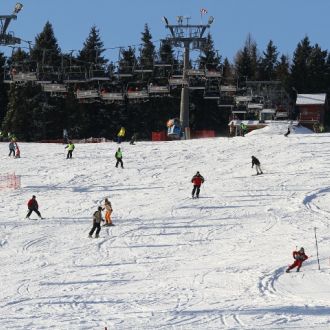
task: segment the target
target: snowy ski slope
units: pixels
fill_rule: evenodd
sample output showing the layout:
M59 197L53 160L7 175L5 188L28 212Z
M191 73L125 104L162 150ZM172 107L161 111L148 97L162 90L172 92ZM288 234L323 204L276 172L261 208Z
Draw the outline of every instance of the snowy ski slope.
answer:
M330 210L330 134L314 134L302 128L285 138L287 124L279 124L249 134L245 137L223 138L168 142L139 142L134 146L122 142L125 169L115 168L114 154L118 146L114 143L90 144L77 144L71 160L66 160L64 145L27 143L20 143L22 159L8 158L8 143L0 143L1 173L15 173L21 176L22 186L20 190L0 190L0 329L131 329L330 329L330 237L329 232ZM92 222L92 215L105 197L109 197L114 208L113 219L116 226L102 228L99 239L87 238ZM293 262L291 252L302 245L310 258L303 265L300 273L285 273L286 267ZM41 213L46 219L25 220L27 201L34 193L37 197ZM200 199L191 199L191 178L198 169L205 178ZM264 175L255 176L255 168L251 169L251 154L260 159ZM317 227L321 267L318 271L313 227Z

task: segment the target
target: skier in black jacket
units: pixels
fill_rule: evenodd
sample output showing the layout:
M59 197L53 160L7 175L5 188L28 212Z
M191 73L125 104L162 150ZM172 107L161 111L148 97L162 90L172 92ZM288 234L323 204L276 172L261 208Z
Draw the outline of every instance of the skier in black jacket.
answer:
M251 156L252 160L252 169L254 165L256 165L257 175L262 174L263 174L263 173L260 166L260 162L255 156Z

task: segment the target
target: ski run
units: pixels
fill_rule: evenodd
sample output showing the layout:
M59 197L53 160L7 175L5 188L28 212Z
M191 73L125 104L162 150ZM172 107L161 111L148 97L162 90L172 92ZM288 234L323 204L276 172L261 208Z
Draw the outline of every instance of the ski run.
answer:
M116 167L115 151L119 148L116 143L76 144L72 159L66 159L65 144L20 143L21 158L8 157L8 143L0 143L1 174L17 174L21 179L21 189L2 189L0 208L0 329L293 329L330 329L330 133L316 134L301 127L284 138L287 124L275 124L248 134L244 137L191 140L186 141L121 143L124 168ZM107 196L111 202L113 210L111 217L114 226L101 226L99 239L88 237L94 214ZM308 258L299 271L284 272L294 262L292 252L303 247ZM199 197L192 199L192 178L198 170L204 178ZM34 213L26 220L28 199L36 195L43 220ZM263 175L256 175L255 167L251 168L252 154L260 160ZM318 267L315 241L315 227L318 240L320 271Z

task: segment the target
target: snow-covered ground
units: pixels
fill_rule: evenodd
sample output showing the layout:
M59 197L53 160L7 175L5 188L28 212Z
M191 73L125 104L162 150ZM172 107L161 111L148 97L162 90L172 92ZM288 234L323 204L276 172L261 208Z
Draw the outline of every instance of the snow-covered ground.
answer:
M314 134L302 128L285 138L287 124L279 124L239 137L167 142L139 142L134 146L122 143L125 169L115 168L114 154L118 146L114 143L77 144L72 160L66 160L64 145L27 143L20 143L22 159L8 158L8 143L0 143L1 173L15 173L21 176L22 189L0 191L0 329L136 329L284 329L330 329L330 171L330 134ZM112 201L114 227L103 227L99 239L88 239L93 213L106 196ZM302 246L310 257L303 265L300 273L285 273L286 267L293 262L292 251ZM25 220L27 201L35 193L44 220ZM199 170L206 180L202 187L200 199L191 199L191 177ZM260 159L264 175L256 176L251 166L251 154ZM318 270L313 227L317 227L321 269Z

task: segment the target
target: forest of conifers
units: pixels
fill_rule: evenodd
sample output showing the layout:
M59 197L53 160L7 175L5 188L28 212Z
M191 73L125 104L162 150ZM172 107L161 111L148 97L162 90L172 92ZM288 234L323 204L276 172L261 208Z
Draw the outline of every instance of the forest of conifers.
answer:
M63 129L67 129L71 138L103 137L113 139L121 126L125 127L129 136L136 132L140 139L150 139L152 131L165 130L167 119L178 117L180 109L180 92L176 89L169 96L150 98L141 102L135 102L126 99L122 102L79 102L75 96L76 86L72 85L64 97L52 97L43 91L40 85L34 82L16 83L7 83L6 78L7 69L13 67L18 63L24 64L34 71L44 66L62 69L74 64L89 70L94 63L103 68L111 75L114 64L104 57L105 48L96 25L92 27L80 51L76 53L63 53L59 46L51 23L48 21L29 49L16 47L9 57L0 52L0 118L2 135L13 134L21 141L32 141L49 140L61 138ZM293 101L297 93L330 93L330 53L317 44L312 45L307 35L298 43L293 54L279 54L276 45L270 40L265 50L259 50L256 42L249 34L244 45L238 51L232 62L221 56L221 51L214 50L214 42L211 35L207 35L207 41L195 63L190 64L202 68L209 65L222 71L222 79L239 82L250 81L280 81ZM156 61L170 63L178 67L182 64L173 46L165 41L158 48L153 44L150 30L147 23L141 35L139 51L132 47L121 49L121 57L116 64L122 70L138 65L145 68ZM230 113L229 109L218 107L217 101L205 99L200 91L190 91L190 125L192 130L211 129L220 134L226 130ZM124 89L130 83L143 81L147 83L152 79L155 71L142 74L134 73L131 77L122 79L121 83ZM158 74L169 75L173 67ZM330 124L328 116L326 124Z

